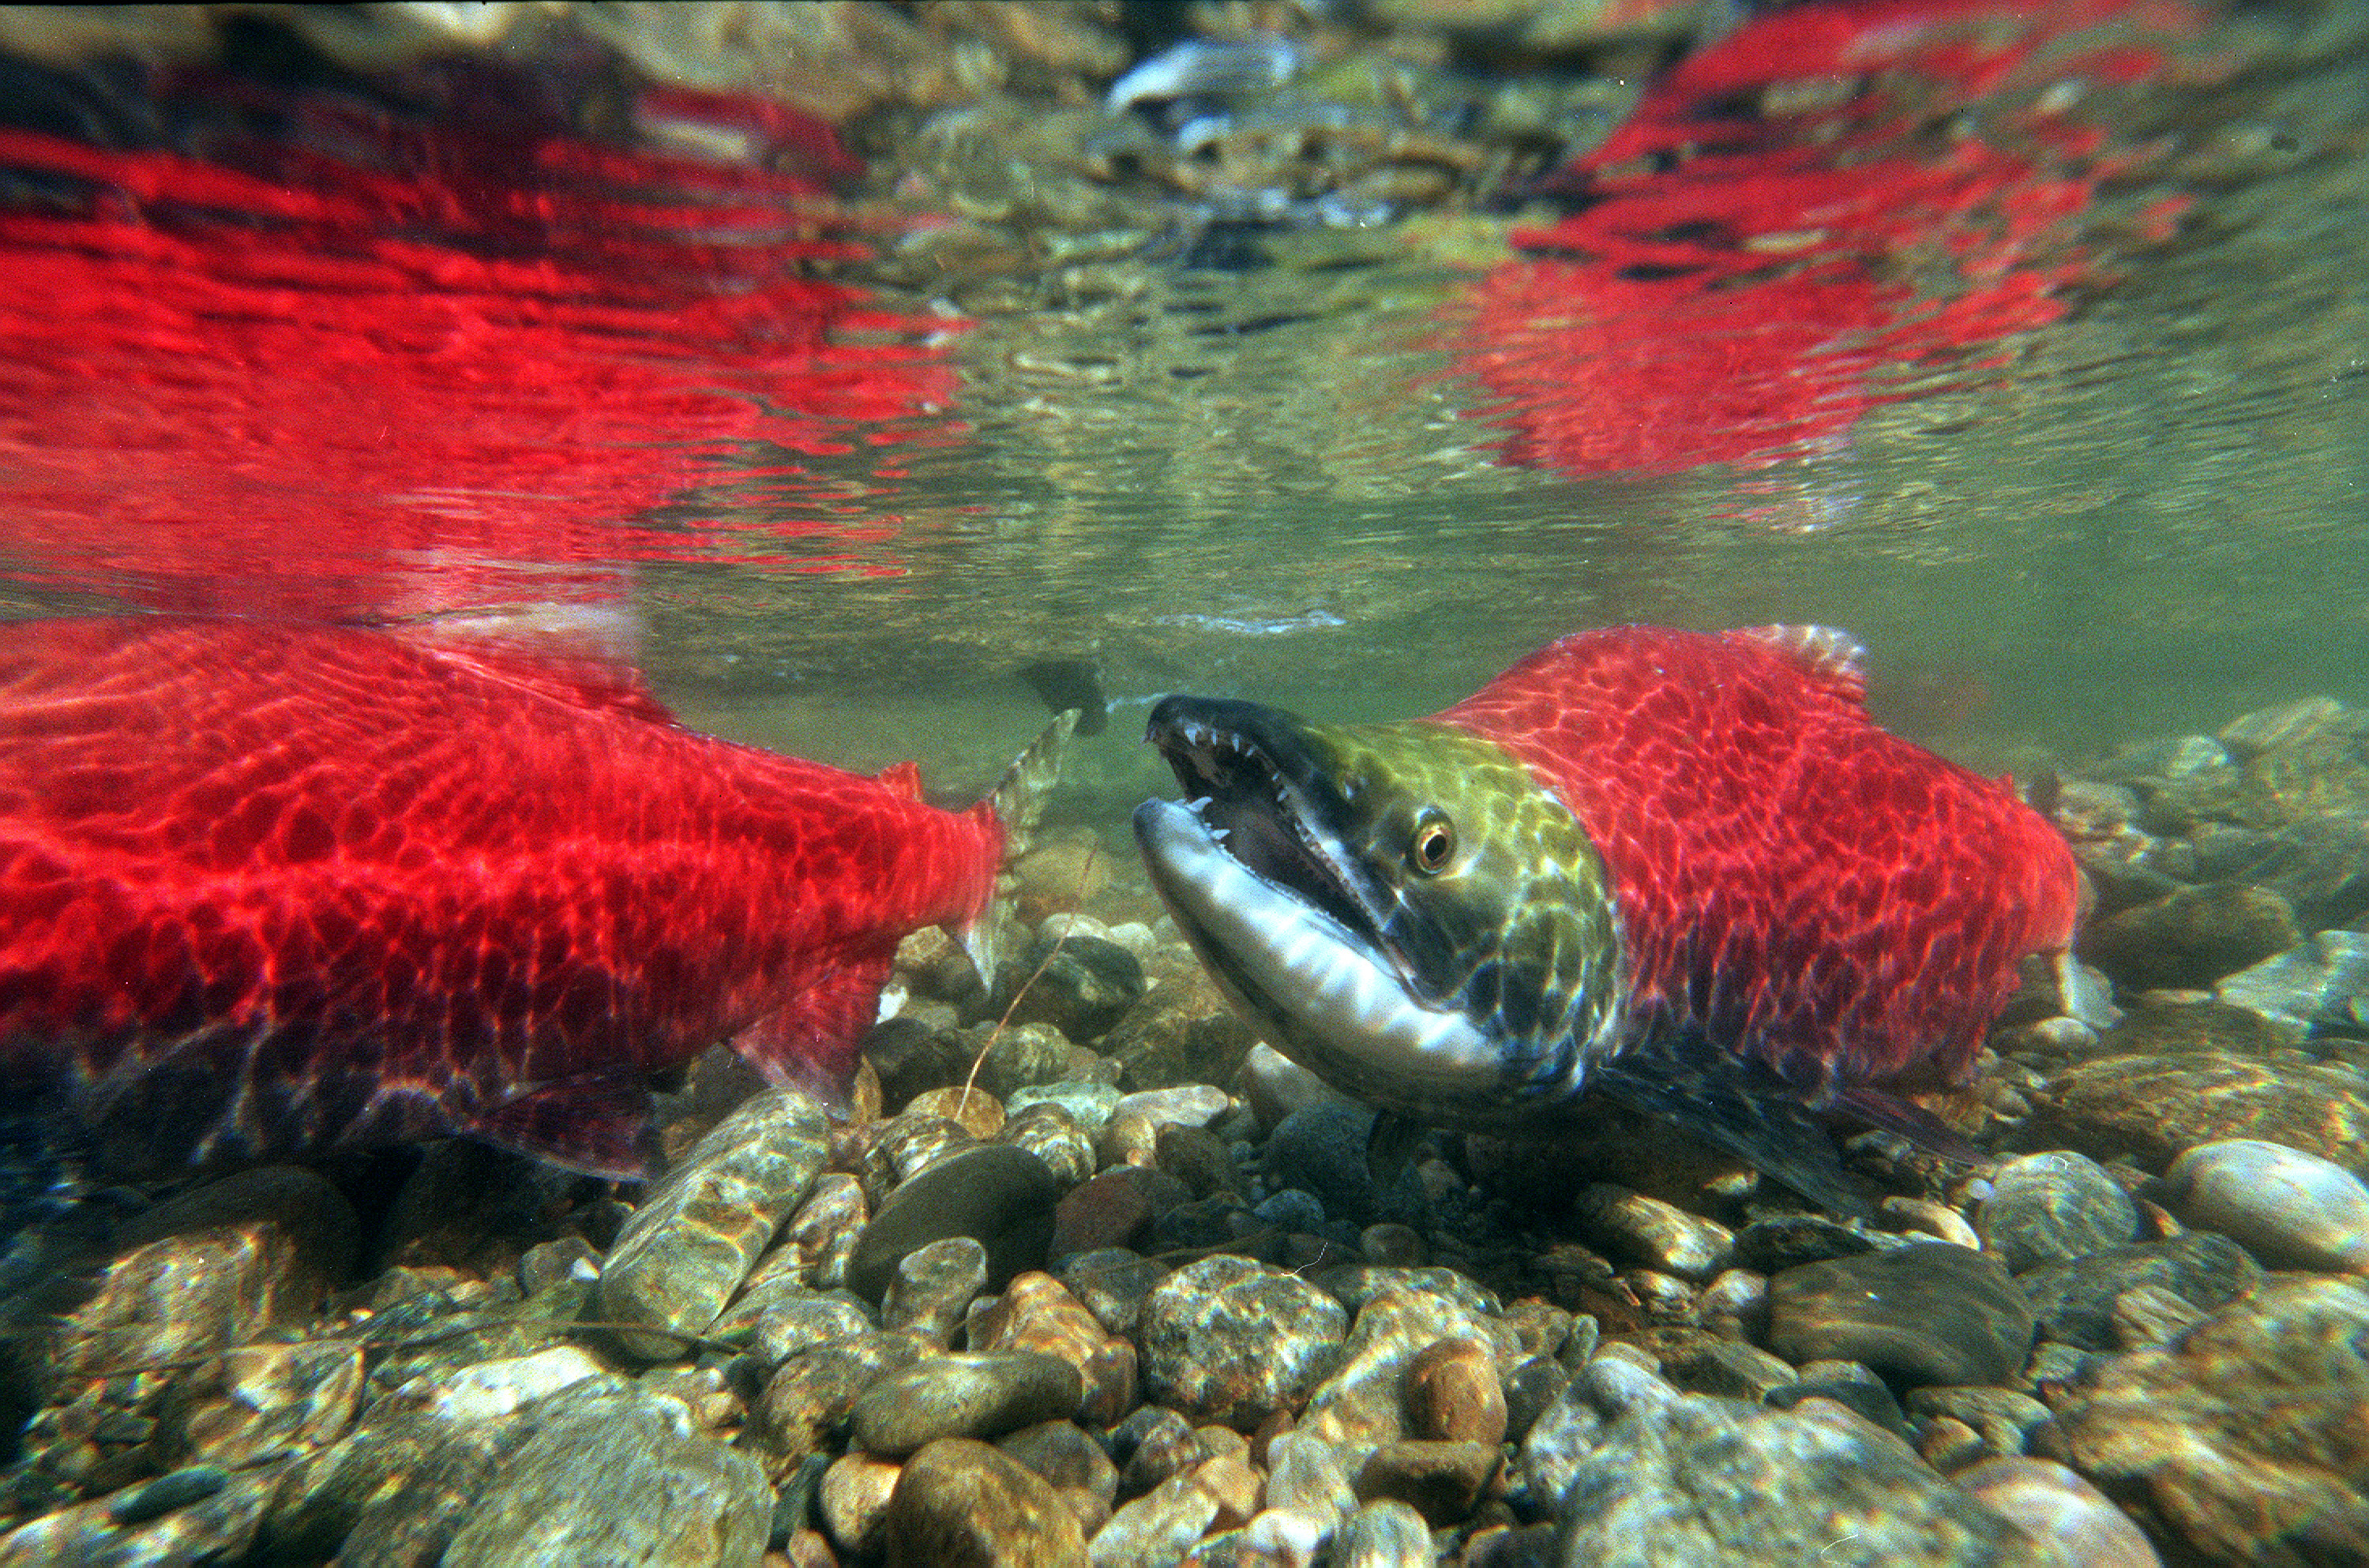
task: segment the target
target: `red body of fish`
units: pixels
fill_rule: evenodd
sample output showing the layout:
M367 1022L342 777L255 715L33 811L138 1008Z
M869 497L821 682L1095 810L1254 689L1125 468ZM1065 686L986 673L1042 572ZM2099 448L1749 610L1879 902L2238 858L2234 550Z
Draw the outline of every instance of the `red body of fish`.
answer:
M725 1037L774 1080L841 1071L871 1020L898 939L921 926L974 919L991 895L1004 833L988 804L955 814L923 804L910 764L875 779L693 734L613 667L344 629L171 617L37 621L0 627L0 1066L13 1090L63 1087L120 1167L467 1131L598 1173L638 1173L649 1081Z
M1503 745L1579 818L1613 876L1623 930L1630 1035L1695 1025L1722 1047L1766 1061L1803 1090L1965 1077L1986 1028L2017 986L2023 956L2068 945L2078 909L2078 875L2063 835L2011 791L1881 729L1865 712L1856 644L1815 628L1765 628L1716 635L1631 625L1570 635L1532 656L1437 718Z

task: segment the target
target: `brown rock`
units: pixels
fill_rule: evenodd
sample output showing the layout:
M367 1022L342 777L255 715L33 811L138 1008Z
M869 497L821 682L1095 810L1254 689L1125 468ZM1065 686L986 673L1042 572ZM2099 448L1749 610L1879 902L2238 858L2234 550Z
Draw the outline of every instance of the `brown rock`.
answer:
M946 1437L925 1446L907 1461L889 1497L881 1529L887 1568L1082 1568L1088 1559L1077 1516L1042 1477L987 1444L969 1439Z
M1495 1445L1505 1438L1508 1408L1494 1361L1480 1345L1467 1339L1441 1340L1418 1354L1409 1370L1405 1396L1410 1430L1418 1438Z
M2127 1154L2143 1166L2159 1171L2186 1148L2228 1139L2260 1139L2315 1153L2369 1179L2369 1083L2352 1072L2301 1063L2269 1063L2236 1059L2220 1052L2180 1057L2116 1057L2083 1062L2054 1079L2016 1141L2035 1148L2070 1148L2105 1161Z
M1443 1526L1466 1518L1496 1472L1503 1453L1495 1445L1462 1442L1403 1440L1376 1446L1352 1482L1361 1503L1393 1499L1413 1507L1430 1525Z
M2302 936L2286 898L2269 889L2238 882L2183 887L2147 902L2117 912L2088 927L2081 938L2081 955L2129 990L2208 987L2214 981L2297 944Z
M976 1350L1036 1350L1059 1356L1077 1368L1085 1385L1077 1418L1093 1425L1108 1426L1119 1421L1137 1402L1138 1355L1133 1344L1112 1333L1061 1284L1040 1271L1016 1276L996 1304L972 1321L968 1328L969 1345Z
M899 1463L859 1452L848 1452L833 1461L824 1472L818 1491L819 1512L830 1537L843 1554L866 1557L877 1551L882 1543L888 1503L904 1468Z

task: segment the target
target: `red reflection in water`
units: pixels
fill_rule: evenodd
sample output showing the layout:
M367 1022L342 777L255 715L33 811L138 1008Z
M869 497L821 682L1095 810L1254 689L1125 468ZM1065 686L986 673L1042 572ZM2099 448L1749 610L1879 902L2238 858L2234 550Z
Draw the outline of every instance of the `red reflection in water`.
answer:
M1462 364L1496 398L1511 459L1574 475L1672 471L1707 463L1763 460L1842 440L1868 409L1900 395L1902 378L1937 370L1961 374L2002 363L2008 338L2062 318L2074 286L2105 281L2109 270L2080 232L2101 184L2125 166L2101 131L2068 117L2082 86L2141 81L2165 69L2163 45L2200 31L2202 16L2178 0L2028 8L1977 0L1897 0L1894 3L1810 5L1757 17L1669 71L1606 144L1551 177L1542 191L1585 203L1552 226L1516 234L1526 258L1493 271L1470 303ZM2165 200L2138 215L2142 237L2167 236L2183 203Z
M548 132L502 135L448 119L429 129L342 99L285 103L286 136L217 135L202 151L105 152L35 133L0 130L0 174L19 195L0 212L0 569L21 578L175 609L346 616L411 612L505 600L595 597L612 591L618 562L656 558L819 560L863 537L867 560L888 521L841 490L753 534L634 521L758 441L778 449L767 484L777 498L807 498L794 458L922 437L921 418L954 395L953 374L921 341L924 325L873 308L858 292L808 275L811 263L851 254L819 178L635 154ZM670 92L644 101L644 113L725 124L819 175L851 166L829 129L771 106ZM956 439L930 420L927 441Z

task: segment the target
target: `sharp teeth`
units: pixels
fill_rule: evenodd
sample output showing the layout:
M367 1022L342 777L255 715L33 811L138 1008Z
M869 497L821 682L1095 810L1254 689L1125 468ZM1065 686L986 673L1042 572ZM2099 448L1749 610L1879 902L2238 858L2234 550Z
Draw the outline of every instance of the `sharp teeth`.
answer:
M1214 841L1223 844L1230 835L1231 830L1223 828L1212 829L1211 837Z

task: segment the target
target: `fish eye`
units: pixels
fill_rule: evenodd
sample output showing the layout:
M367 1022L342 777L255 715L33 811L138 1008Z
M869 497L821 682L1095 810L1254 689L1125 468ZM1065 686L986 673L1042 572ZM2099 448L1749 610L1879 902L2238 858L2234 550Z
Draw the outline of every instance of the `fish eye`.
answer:
M1417 823L1410 844L1410 862L1420 875L1434 876L1445 869L1455 853L1456 838L1453 823L1445 816L1433 810Z

